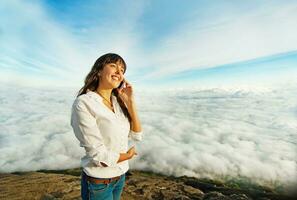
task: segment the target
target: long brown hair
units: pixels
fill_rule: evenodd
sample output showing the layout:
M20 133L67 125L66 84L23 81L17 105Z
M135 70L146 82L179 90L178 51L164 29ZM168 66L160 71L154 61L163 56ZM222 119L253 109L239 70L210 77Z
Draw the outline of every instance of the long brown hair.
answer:
M98 73L103 69L106 64L120 62L124 67L124 74L126 70L126 64L123 58L117 54L113 53L107 53L98 58L94 64L91 70L87 75L84 82L84 86L79 90L77 97L83 94L86 94L88 90L93 91L94 91L98 88L99 84L99 80ZM131 116L130 116L127 108L124 103L119 96L118 92L115 87L112 91L112 92L116 97L119 104L122 110L125 115L129 120L130 124L131 122Z

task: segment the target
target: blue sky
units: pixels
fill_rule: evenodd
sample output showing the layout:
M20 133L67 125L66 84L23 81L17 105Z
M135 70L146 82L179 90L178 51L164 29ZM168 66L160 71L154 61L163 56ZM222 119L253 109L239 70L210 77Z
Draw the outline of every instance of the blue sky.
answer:
M48 87L55 86L80 87L85 77L95 60L101 55L108 52L114 52L123 56L128 65L126 78L139 87L157 87L203 85L247 85L280 84L278 83L295 80L297 76L297 25L297 1L234 1L193 1L171 1L167 0L153 1L107 1L57 0L29 1L13 0L0 3L0 75L2 83L10 83Z

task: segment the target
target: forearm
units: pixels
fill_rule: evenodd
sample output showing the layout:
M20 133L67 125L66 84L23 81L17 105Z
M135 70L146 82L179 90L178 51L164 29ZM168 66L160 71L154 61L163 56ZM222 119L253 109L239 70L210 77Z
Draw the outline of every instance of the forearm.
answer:
M128 105L128 111L131 117L131 130L135 132L140 132L142 130L141 125L137 111L135 102L133 99Z

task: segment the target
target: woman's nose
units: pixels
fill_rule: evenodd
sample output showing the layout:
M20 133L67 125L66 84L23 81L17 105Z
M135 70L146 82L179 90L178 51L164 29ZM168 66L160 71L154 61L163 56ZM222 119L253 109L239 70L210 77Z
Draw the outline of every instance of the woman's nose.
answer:
M120 71L117 67L116 72L118 74L120 74Z
M121 72L121 68L119 67L116 68L116 73L121 74L123 74Z

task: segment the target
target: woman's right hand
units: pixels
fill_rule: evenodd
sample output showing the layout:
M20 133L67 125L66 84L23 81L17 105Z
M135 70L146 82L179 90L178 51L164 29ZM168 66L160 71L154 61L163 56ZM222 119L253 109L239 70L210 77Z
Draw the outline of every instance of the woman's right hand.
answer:
M135 148L135 146L132 146L127 152L127 153L129 157L130 160L134 155L137 155Z
M135 150L135 147L133 146L125 153L120 153L120 157L118 161L117 162L117 163L127 160L131 159L134 155L138 155L137 154Z

